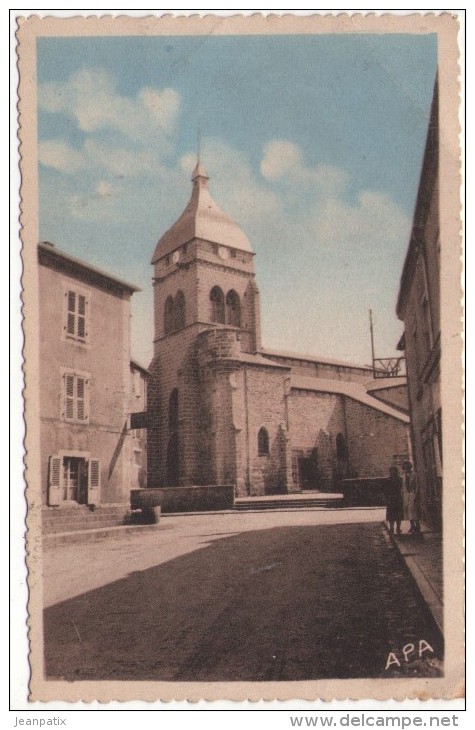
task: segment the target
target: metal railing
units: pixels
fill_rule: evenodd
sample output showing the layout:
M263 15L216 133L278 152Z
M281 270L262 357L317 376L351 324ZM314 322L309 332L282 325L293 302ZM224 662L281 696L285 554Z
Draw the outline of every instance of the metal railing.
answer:
M406 375L406 362L405 357L396 357L392 358L377 358L373 359L373 378L382 378L401 377Z

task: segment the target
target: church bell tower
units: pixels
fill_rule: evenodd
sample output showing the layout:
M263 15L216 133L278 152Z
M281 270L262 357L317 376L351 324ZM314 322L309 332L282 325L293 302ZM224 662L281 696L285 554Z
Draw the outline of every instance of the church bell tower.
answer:
M248 238L235 222L220 209L211 196L208 187L209 179L205 169L198 163L192 175L192 190L189 202L182 214L158 242L152 258L154 269L154 355L152 363L148 410L150 415L148 447L150 485L171 486L202 483L209 479L209 469L205 476L202 469L207 457L200 450L200 434L203 428L203 385L199 380L197 345L202 332L223 330L222 335L231 337L242 353L257 353L260 349L260 323L259 294L255 279L253 260L254 255Z
M154 267L155 332L154 336L155 354L159 350L162 339L192 325L226 325L239 328L243 351L256 353L260 348L260 321L257 290L253 265L253 254L247 235L218 206L211 197L208 186L209 177L201 165L197 164L192 176L192 192L190 200L182 215L158 242L152 260Z

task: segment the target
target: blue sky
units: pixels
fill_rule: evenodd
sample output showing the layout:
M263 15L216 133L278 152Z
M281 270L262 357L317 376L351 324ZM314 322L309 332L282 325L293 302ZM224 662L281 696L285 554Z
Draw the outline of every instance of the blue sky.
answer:
M191 193L190 174L196 160L197 134L200 129L202 160L209 173L212 196L241 226L252 242L260 294L264 346L369 363L368 309L373 308L377 356L392 356L403 327L394 314L400 273L408 241L424 147L437 60L436 35L396 35L249 36L56 38L38 39L38 106L40 238L141 286L144 291L133 298L132 339L134 356L147 364L152 354L152 296L150 259L157 240L182 212Z

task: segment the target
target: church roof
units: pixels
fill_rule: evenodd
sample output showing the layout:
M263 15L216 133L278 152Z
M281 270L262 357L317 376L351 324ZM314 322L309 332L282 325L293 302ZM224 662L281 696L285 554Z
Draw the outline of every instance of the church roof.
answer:
M193 239L198 238L247 252L253 252L248 238L235 222L223 212L211 197L208 187L208 177L204 168L198 163L192 175L192 192L190 200L183 213L167 232L162 236L157 245L152 260L152 265L160 258Z
M337 394L346 396L358 402L405 423L409 423L410 419L406 414L372 396L366 391L365 386L359 383L302 376L297 376L291 375L291 388L299 390L309 390L317 392Z
M302 354L291 351L278 350L267 348L261 348L261 353L264 357L284 359L289 359L326 365L331 365L335 366L368 371L368 373L372 373L373 369L368 365L359 364L347 361L319 356L311 354Z
M372 379L367 383L365 385L367 392L373 392L384 389L399 387L407 385L407 380L406 376L402 376L398 377L392 377Z

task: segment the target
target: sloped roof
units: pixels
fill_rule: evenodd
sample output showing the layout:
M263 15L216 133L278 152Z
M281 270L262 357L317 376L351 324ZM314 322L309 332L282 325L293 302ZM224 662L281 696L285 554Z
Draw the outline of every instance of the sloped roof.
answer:
M49 260L53 263L58 263L62 262L68 265L79 273L89 275L93 275L98 278L114 284L132 293L142 291L140 287L117 277L105 271L82 260L64 252L59 249L52 243L47 241L38 243L38 252L42 260Z
M135 369L140 371L144 374L148 376L150 375L150 370L142 364L136 359L131 357L130 361L130 365L132 369Z
M400 377L378 378L372 380L365 384L366 392L372 392L384 389L399 387L407 385L407 379L404 375Z
M255 354L241 352L239 359L243 362L247 364L256 365L280 369L290 371L291 367L276 362L269 359L261 356L259 353Z
M211 196L208 187L208 177L206 171L199 163L193 172L192 179L193 184L191 198L183 213L167 232L163 235L157 244L152 260L152 264L182 245L196 238L227 246L236 249L252 253L251 245L248 238L235 222L219 208Z
M364 370L372 373L372 367L367 365L359 364L332 358L328 358L310 354L303 354L290 351L276 350L268 348L261 348L261 353L264 357L275 358L291 359L316 363L326 365L333 365L339 367L343 367Z
M365 386L359 383L337 380L291 375L291 385L292 389L310 390L316 392L329 393L343 395L353 399L378 411L405 423L409 423L410 420L408 416L370 395L366 390Z

